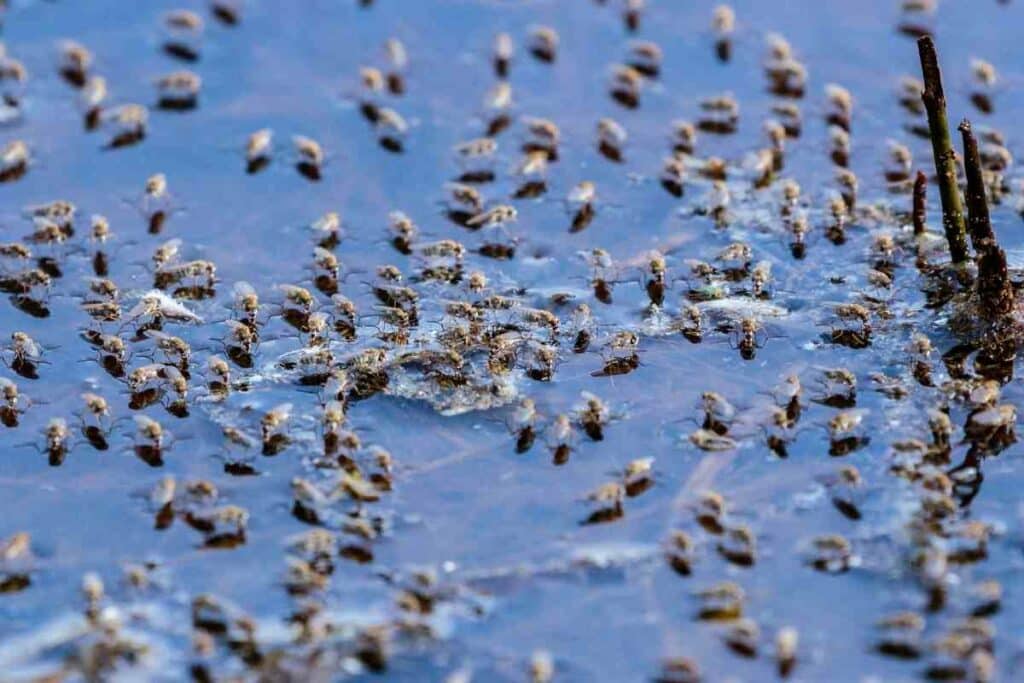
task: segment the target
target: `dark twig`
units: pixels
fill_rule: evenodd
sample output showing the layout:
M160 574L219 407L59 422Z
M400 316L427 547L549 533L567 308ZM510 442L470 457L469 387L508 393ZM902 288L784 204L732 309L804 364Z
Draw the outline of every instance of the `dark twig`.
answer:
M990 246L996 246L996 238L991 226L987 202L985 183L983 178L977 141L972 131L970 122L964 118L959 127L963 140L963 153L967 184L966 199L968 214L967 226L973 248L978 255Z
M925 87L922 97L927 113L943 213L943 225L952 261L957 264L967 261L968 255L965 221L958 186L955 160L946 113L946 104L934 42L930 36L925 36L917 40Z
M976 285L981 315L991 320L1001 318L1012 311L1014 303L1013 289L1008 276L1005 252L999 247L990 222L986 191L977 144L969 121L964 119L959 127L963 140L965 169L967 182L966 202L969 213L968 223L972 245L977 254L978 276Z

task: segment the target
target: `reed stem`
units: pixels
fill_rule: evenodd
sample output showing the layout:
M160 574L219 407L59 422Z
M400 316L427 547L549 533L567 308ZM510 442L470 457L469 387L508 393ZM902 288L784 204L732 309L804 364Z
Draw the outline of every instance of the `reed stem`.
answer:
M965 220L957 180L956 163L946 113L946 104L935 45L930 35L917 40L925 88L922 97L927 114L943 213L943 225L953 263L958 264L965 262L968 257Z

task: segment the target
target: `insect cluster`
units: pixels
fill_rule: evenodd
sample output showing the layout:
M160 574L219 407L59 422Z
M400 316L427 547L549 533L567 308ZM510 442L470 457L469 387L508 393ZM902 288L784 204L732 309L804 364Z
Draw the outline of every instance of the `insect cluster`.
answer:
M681 623L718 650L674 638L639 667L666 683L711 680L737 666L756 677L825 676L819 654L834 647L765 586L782 559L809 581L891 580L902 589L870 628L873 657L913 662L931 679L990 681L998 668L994 619L1003 607L1000 575L985 562L1004 549L1005 524L972 512L987 465L1016 443L1014 361L1022 339L1015 278L992 228L1015 198L1012 146L997 128L963 123L963 184L953 151L939 155L935 181L926 167L937 99L927 56L936 3L902 1L897 31L923 39L924 82L904 74L889 98L902 124L887 141L860 134L873 115L849 86L814 79L798 48L776 32L759 43L727 4L712 8L699 35L708 60L728 74L754 63L758 107L723 87L694 97L688 113L651 123L677 77L678 55L642 0L602 0L569 11L621 23L622 45L600 46L599 111L562 116L538 92L594 51L557 22L503 28L462 48L467 76L452 101L436 85L415 34L388 38L330 94L371 143L356 156L325 128L289 128L257 106L222 160L245 199L259 209L268 181L285 184L306 209L267 239L244 224L201 232L190 224L191 197L178 166L137 178L126 206L57 198L24 206L0 241L0 288L11 304L0 349L0 438L46 476L99 465L135 476L145 484L123 494L133 524L160 539L185 536L201 557L245 557L230 569L273 574L290 610L284 621L212 591L187 594L187 644L166 662L152 605L182 600L165 558L132 561L118 583L87 568L71 623L30 634L46 647L0 650L0 666L101 680L124 670L180 666L199 682L235 676L284 681L385 671L450 637L454 624L477 623L521 584L603 577L649 572L647 623ZM120 100L126 86L104 76L104 55L72 39L59 43L54 69L98 155L124 156L147 150L162 125L237 116L218 99L225 86L210 64L274 12L235 0L213 0L205 13L179 8L154 17L161 70L150 78L147 104ZM477 462L495 479L462 483L481 509L502 505L500 488L527 467L549 510L569 511L556 529L560 543L640 537L639 549L582 544L567 556L504 568L462 566L446 559L412 567L396 549L404 535L458 522L428 511L456 487L444 474ZM356 207L373 182L336 194L342 176L386 162L413 181L439 117L460 118L426 203L386 201L378 216ZM0 600L35 590L59 564L43 526L9 533L0 546ZM479 680L495 671L542 683L579 673L580 659L551 641L515 654L489 652ZM0 44L0 127L32 118L37 76ZM48 145L25 134L0 146L0 189L18 190L47 172ZM967 100L981 116L995 116L1003 98L995 66L979 57L969 63ZM928 185L937 185L944 210L965 186L966 234L929 229ZM446 668L447 681L475 681L473 657ZM355 11L402 19L385 1L361 0ZM664 225L625 235L632 212ZM337 607L351 598L372 606L357 616ZM276 568L259 567L256 552L282 556ZM649 539L654 514L670 520Z

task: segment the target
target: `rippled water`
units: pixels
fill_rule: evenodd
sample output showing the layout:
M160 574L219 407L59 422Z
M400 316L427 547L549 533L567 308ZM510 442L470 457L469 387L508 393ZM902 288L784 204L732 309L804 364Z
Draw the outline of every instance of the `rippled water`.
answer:
M957 345L945 325L950 308L928 309L905 224L911 196L889 189L882 174L890 137L911 147L915 168L933 169L928 142L905 131L909 118L897 104L898 78L919 73L915 41L897 32L898 2L740 1L731 61L716 59L709 2L650 1L634 36L625 31L618 1L379 0L366 8L351 0L247 3L240 24L230 27L208 17L198 62L186 64L162 52L160 18L174 2L11 2L3 21L3 43L29 70L21 120L0 130L0 141L25 140L34 160L23 178L0 185L1 241L20 240L33 229L22 208L60 198L78 205L77 233L64 246L32 248L60 264L42 318L2 303L0 338L22 330L45 347L36 380L3 368L0 375L17 381L28 406L14 427L0 430L0 533L31 535L30 586L0 595L0 678L22 679L54 671L98 637L83 620L82 575L95 571L107 585L102 607L119 610L126 639L146 644L145 654L115 667L123 679L181 680L200 659L216 677L435 680L463 670L478 680L524 680L534 651L552 654L556 680L642 680L657 676L666 657L690 656L709 680L769 680L777 675L773 643L777 629L792 625L801 635L793 681L919 680L935 655L905 661L877 653L878 619L905 609L924 615L926 643L946 632L978 606L971 587L991 578L1003 584L1002 608L990 618L1001 681L1021 677L1023 615L1016 602L1022 568L1019 445L979 455L960 430L972 409L940 387L950 378L938 356ZM567 464L553 465L549 434L520 454L506 426L512 408L435 410L433 385L395 369L389 390L349 405L348 425L363 441L353 457L368 473L373 445L393 454L393 488L374 503L341 502L323 525L338 530L345 514L360 509L383 530L373 541L338 531L339 542L373 556L365 563L338 556L325 587L306 596L290 595L284 586L288 539L312 528L293 514L291 479L329 481L339 473L319 468L321 394L282 372L277 361L304 341L277 313L280 282L313 286L311 222L330 210L343 216L341 289L365 315L354 343L331 336L337 358L377 344L371 283L378 265L397 264L421 295L421 335L442 329L438 302L470 297L465 286L414 281L423 261L397 252L388 241L388 213L396 209L415 219L424 241L453 237L470 249L465 269L486 272L490 290L557 312L565 328L577 301L589 302L599 324L591 350L577 355L562 338L557 371L546 383L513 371L508 391L535 399L542 425L579 407L582 390L601 396L615 416L599 442L578 432ZM160 402L134 411L126 384L105 371L79 332L95 327L80 307L93 266L87 216L106 215L116 236L106 250L127 311L153 284L150 255L166 239L181 238L184 257L216 261L215 296L187 304L207 322L164 327L191 343L195 358L187 418L173 415ZM462 173L451 147L485 132L484 94L495 83L490 54L496 32L515 37L512 116L545 116L560 125L563 141L541 198L511 200L524 132L520 122L498 136L497 180L478 186L490 204L511 201L518 211L515 258L497 261L476 253L483 240L445 217L443 185ZM1023 110L1019 3L948 1L929 20L943 59L950 114L1003 130L1011 153L1020 150L1014 125ZM910 528L922 504L921 485L892 474L898 439L929 439L927 409L947 404L956 430L946 471L968 458L984 469L980 490L960 499L949 525L972 519L992 525L985 560L949 566L945 607L932 612L911 558L921 545ZM652 322L642 276L651 249L665 252L672 277L664 312L674 317L687 292L687 259L709 260L736 240L773 265L772 294L753 360L742 359L727 325L695 343ZM752 190L748 155L765 144L762 126L774 102L761 70L769 32L783 33L809 71L802 137L788 141L782 177L799 181L811 227L804 260L792 257L777 186ZM113 103L155 104L154 78L184 66L203 76L198 108L188 112L151 111L147 137L137 146L106 150L107 132L84 130L76 93L55 69L58 40L71 38L91 48ZM731 91L741 106L735 135L700 134L696 153L729 161L732 221L725 229L692 210L704 204L712 183L693 172L681 199L657 182L673 118L697 119L700 98ZM148 492L165 476L215 483L220 502L244 506L250 516L243 544L213 549L181 516L157 530ZM880 218L853 219L841 247L825 239L826 199L835 191L822 92L826 82L843 84L855 96L850 167L860 176L859 206L878 206ZM382 45L394 36L409 50L405 95L381 97L410 123L402 154L382 149L359 110L359 66L386 63ZM898 235L893 285L876 314L871 346L856 350L827 342L833 304L858 300L880 231ZM205 357L223 353L234 282L251 282L266 303L252 369L231 366L237 386L220 401L206 389ZM697 591L727 579L746 593L744 613L760 625L759 657L739 657L721 641L729 625L699 620ZM254 619L257 658L217 637L211 654L194 653L191 602L201 593L216 596ZM728 561L694 520L693 506L708 488L726 496L731 524L747 524L757 535L757 561L748 568ZM821 368L849 367L859 379L855 407L864 411L860 447L838 458L826 426L839 410L821 401ZM638 110L625 110L607 95L609 68L625 58L632 38L656 41L665 52L661 76L645 85ZM655 457L652 487L624 501L621 519L590 525L586 494L641 457ZM776 386L795 373L805 385L802 411L785 459L767 449L763 430ZM733 449L708 453L691 443L704 391L718 391L737 407ZM234 425L257 438L263 413L284 401L294 405L287 446L272 457L226 443L221 428ZM77 429L84 390L105 395L116 419L105 451L94 449ZM641 330L638 368L624 375L600 376L604 337L620 329ZM992 209L994 227L1014 266L1023 260L1016 170L1005 172L1013 193ZM833 575L808 566L811 539L834 532L850 540L859 563ZM360 628L390 623L393 653L380 675L351 655ZM172 208L159 236L149 234L139 202L147 176L166 173ZM864 481L858 521L837 512L826 485L846 463L857 466ZM159 468L137 458L132 413L155 417L171 435ZM970 57L986 58L1000 69L991 116L970 105ZM318 139L328 158L317 183L295 172L289 139L295 133ZM412 614L395 603L420 570L437 574L437 605L429 615ZM605 248L617 263L612 304L594 298L586 253ZM595 148L595 122L611 115L629 131L622 164L609 162ZM595 182L599 198L592 223L575 233L565 195L583 179ZM522 43L534 23L555 26L561 37L558 59L548 66L532 58ZM245 137L263 127L275 130L274 161L258 174L245 173ZM664 548L673 530L685 529L698 544L691 576L681 576L665 561ZM44 427L53 416L67 419L73 433L63 463L52 467L42 446ZM906 347L915 332L933 340L933 388L917 383ZM304 642L287 617L309 602L320 606L329 634ZM127 585L123 568L151 562L148 588ZM876 371L898 379L907 395L896 399L877 390ZM151 342L134 341L128 369L150 362ZM1022 386L1009 378L1001 402L1017 405ZM938 192L931 185L928 220L939 229ZM224 464L249 462L256 476L232 476Z

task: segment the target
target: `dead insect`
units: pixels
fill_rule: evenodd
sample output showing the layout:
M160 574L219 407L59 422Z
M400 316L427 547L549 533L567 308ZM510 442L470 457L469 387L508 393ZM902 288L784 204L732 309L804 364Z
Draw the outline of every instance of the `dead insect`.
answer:
M732 651L741 656L751 658L756 657L758 653L758 642L761 636L759 626L751 618L742 618L730 625L723 638L725 643Z
M30 153L27 144L21 140L12 140L0 149L0 182L7 182L19 179L27 172L30 162Z
M618 162L623 161L622 150L628 138L628 133L622 125L613 119L605 117L599 120L597 124L597 132L598 150L603 156L611 161Z
M112 128L111 137L107 146L113 149L134 145L143 140L146 135L148 123L148 111L144 106L136 104L125 104L114 109L104 112L104 121L109 122Z
M514 53L514 46L512 37L507 33L500 33L495 36L493 47L493 63L496 75L500 78L507 78L509 69Z
M391 242L398 251L406 255L410 254L412 250L412 245L418 235L418 229L414 221L402 211L392 211L389 215L389 226L392 237Z
M201 78L193 72L185 70L180 70L161 76L155 82L158 93L157 106L162 109L182 111L192 109L196 107L202 83Z
M513 412L508 425L509 429L516 436L516 453L526 453L532 446L536 437L536 424L538 416L534 401L525 396Z
M739 104L731 92L705 98L699 102L702 113L697 125L698 129L705 132L723 135L734 133L738 127L740 112Z
M228 26L233 26L239 23L241 19L243 0L210 0L210 8L213 16Z
M639 106L641 92L644 85L644 75L634 67L620 64L612 67L609 89L610 96L615 101L627 109L634 109Z
M583 524L595 524L613 521L623 516L623 509L622 502L626 494L625 488L620 481L611 481L600 486L587 494L586 500L598 507L583 522Z
M560 414L554 420L547 430L548 444L553 454L553 464L562 465L567 462L573 449L574 435L571 421L568 415Z
M923 647L922 638L925 625L924 620L920 615L914 612L900 612L888 616L877 622L877 627L881 632L875 646L878 651L882 654L902 659L917 659L921 654Z
M325 154L319 142L309 137L296 135L291 139L297 156L296 167L300 174L312 181L320 181L322 167L325 161Z
M854 554L850 542L844 537L838 534L830 534L815 538L812 542L811 554L808 562L817 570L830 573L841 573L859 564L859 560Z
M702 602L697 615L698 619L709 621L724 621L736 619L742 616L745 593L739 585L730 581L724 581L696 592L696 597Z
M240 281L233 285L232 290L234 305L236 309L250 325L255 322L260 310L260 304L259 297L254 288L248 282Z
M716 548L720 555L730 563L743 567L749 567L755 564L757 557L757 542L756 537L752 530L745 524L726 528Z
M715 35L715 52L720 61L727 62L731 59L732 47L731 38L735 28L735 12L729 5L723 4L715 7L712 16L712 30Z
M979 58L971 58L970 66L974 82L971 94L971 101L980 112L988 114L993 111L992 95L997 81L997 70L991 63Z
M766 342L767 336L761 323L755 317L744 317L739 320L734 329L731 342L734 348L738 349L742 358L746 360L752 360L756 354L756 350L762 347Z
M559 37L557 32L553 28L545 26L536 26L531 28L528 40L528 49L531 54L539 60L546 63L551 63L556 60L559 43Z
M60 44L60 53L59 72L69 83L79 88L84 85L88 77L88 72L93 62L93 56L90 50L84 46L74 41L66 40Z
M665 551L666 559L671 567L679 574L683 576L690 576L695 559L695 544L689 534L681 530L673 530L666 545Z
M44 447L48 457L50 466L59 466L63 463L69 448L68 440L69 438L69 432L66 421L63 418L55 417L49 420L44 429Z
M273 135L273 131L267 127L256 131L249 135L246 141L245 148L245 156L247 165L246 169L248 173L253 174L258 172L264 168L270 163L272 151Z
M486 211L480 212L468 219L467 226L476 228L485 227L503 226L507 224L516 222L518 217L518 213L516 209L509 205L498 205Z
M700 428L690 434L689 439L693 444L702 450L711 451L724 451L736 449L738 445L734 439L726 435L721 435L709 429Z
M281 447L287 443L287 436L279 431L287 424L291 416L293 407L291 403L282 403L267 411L261 419L261 436L265 454L275 454Z
M604 403L598 396L585 391L580 394L584 402L576 412L577 420L584 431L590 438L596 441L603 440L603 430L610 420L612 415Z
M186 61L194 61L198 60L204 25L202 18L195 13L188 10L176 10L165 14L163 25L165 36L163 46L165 53Z
M32 379L37 378L37 366L42 362L43 348L25 332L16 331L11 334L11 343L8 349L11 354L10 360L3 359L6 365L23 376Z
M799 639L798 631L793 627L787 626L779 629L776 634L775 643L775 654L779 675L784 678L789 676L796 664Z
M386 107L379 107L376 115L375 128L379 143L386 150L400 154L404 148L404 138L408 130L408 123L396 110Z
M657 78L661 70L663 53L659 45L651 41L644 41L638 40L630 43L629 50L628 65L650 78Z

